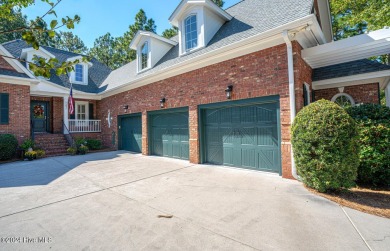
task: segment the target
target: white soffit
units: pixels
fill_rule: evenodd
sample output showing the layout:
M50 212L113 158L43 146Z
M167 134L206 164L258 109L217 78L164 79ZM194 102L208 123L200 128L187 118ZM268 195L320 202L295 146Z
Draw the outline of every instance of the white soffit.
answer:
M390 53L390 28L385 28L383 29L360 35L325 44L302 50L302 57L313 69L347 62L358 60Z

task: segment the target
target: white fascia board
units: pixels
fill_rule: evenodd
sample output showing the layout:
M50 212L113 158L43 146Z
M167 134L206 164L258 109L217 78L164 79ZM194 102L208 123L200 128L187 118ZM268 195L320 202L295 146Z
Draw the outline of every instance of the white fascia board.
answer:
M382 84L385 79L389 77L390 77L390 70L384 70L386 71L381 71L356 75L343 77L329 79L317 81L312 81L312 86L313 90L327 89L330 88L346 86L365 84L374 83L378 83Z
M82 55L79 55L71 58L69 58L65 61L69 62L77 60L80 60L80 63L88 64L89 67L92 67L93 65L93 63L92 63L88 61L89 62L84 62L82 61L83 57Z
M171 66L167 68L164 68L155 73L136 79L124 84L105 91L100 93L103 98L136 88L161 80L184 73L234 58L285 43L281 34L285 30L290 30L305 27L316 19L315 15L312 14L292 22L253 36L244 40L239 41L217 49L212 51Z
M390 29L381 29L367 34L363 34L348 38L322 45L302 50L302 58L313 68L318 68L334 64L344 63L347 62L366 58L383 54L387 54L390 50Z
M176 46L178 43L169 39L162 37L154 33L147 31L138 31L133 39L130 44L129 47L134 50L137 50L137 45L138 47L139 42L143 36L155 38L156 39L166 43L172 46Z
M36 79L36 77L27 69L16 59L7 58L7 57L11 57L13 58L15 57L11 54L0 44L0 50L1 54L6 56L8 56L3 58L16 70L20 73L24 73L33 79Z
M9 84L24 85L30 86L31 84L35 84L39 82L38 80L34 79L26 78L16 77L14 76L0 75L0 82Z
M31 87L31 93L34 93L34 95L46 95L49 93L53 96L60 96L69 95L70 93L70 89L56 84L49 81L42 79L38 84ZM73 94L74 98L84 98L88 99L99 100L101 99L101 95L92 93L87 93L83 92L73 89Z
M224 10L211 1L209 0L183 0L174 11L169 18L169 21L173 26L178 27L179 25L180 14L184 11L188 5L199 5L206 6L210 9L216 14L226 21L230 21L233 17L228 13Z
M41 47L37 50L36 50L32 47L28 48L26 48L22 50L21 57L22 58L23 58L25 54L31 51L40 51L47 55L47 56L51 58L55 58L55 56L51 53L47 51L47 50L42 47Z

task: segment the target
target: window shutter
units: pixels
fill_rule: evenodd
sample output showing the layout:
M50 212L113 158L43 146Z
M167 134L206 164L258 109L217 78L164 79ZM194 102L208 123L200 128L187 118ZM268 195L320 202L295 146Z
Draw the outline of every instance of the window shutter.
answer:
M92 120L94 119L94 105L91 103L89 103L89 119Z
M1 93L0 96L0 124L8 124L9 122L9 94L7 93Z

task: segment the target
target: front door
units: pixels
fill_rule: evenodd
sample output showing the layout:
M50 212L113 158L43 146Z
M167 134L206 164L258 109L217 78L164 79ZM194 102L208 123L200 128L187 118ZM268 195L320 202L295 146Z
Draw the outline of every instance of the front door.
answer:
M48 102L33 101L32 103L31 101L31 117L33 125L34 131L35 132L47 132L48 130L49 113L49 109Z

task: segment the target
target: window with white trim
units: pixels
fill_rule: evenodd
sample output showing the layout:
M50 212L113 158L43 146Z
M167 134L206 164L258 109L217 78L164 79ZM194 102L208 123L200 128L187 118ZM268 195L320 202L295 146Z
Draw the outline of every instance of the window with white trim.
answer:
M342 107L347 107L356 105L355 104L355 102L353 98L349 95L345 93L339 93L332 97L331 101L336 103L337 104Z
M84 69L83 65L79 64L76 64L75 67L75 81L80 82L84 82Z
M191 15L185 19L184 23L185 33L185 47L186 51L188 51L197 47L198 45L198 41L197 22L197 16L193 14Z
M148 56L149 50L148 42L145 42L141 48L141 55L140 60L141 70L148 68L148 64L149 58Z

